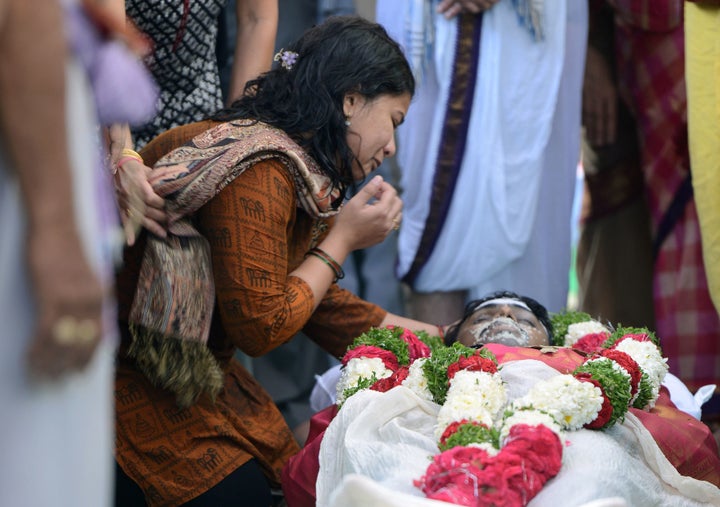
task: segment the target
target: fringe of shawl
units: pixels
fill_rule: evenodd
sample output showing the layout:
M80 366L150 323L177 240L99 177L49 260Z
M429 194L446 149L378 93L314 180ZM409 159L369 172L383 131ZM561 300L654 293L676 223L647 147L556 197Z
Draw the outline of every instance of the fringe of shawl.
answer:
M193 404L203 393L207 393L213 401L222 388L224 375L218 362L204 343L176 338L152 331L144 327L130 324L130 331L133 339L128 350L128 356L134 359L135 363L142 373L156 386L169 389L176 394L176 401L179 407L186 408Z

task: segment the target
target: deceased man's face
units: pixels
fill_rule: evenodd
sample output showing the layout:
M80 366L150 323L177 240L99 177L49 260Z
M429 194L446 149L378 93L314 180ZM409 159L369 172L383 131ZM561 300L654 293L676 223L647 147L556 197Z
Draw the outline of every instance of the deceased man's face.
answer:
M536 316L520 302L516 305L511 302L506 301L502 303L481 305L460 327L458 335L458 341L466 346L479 347L488 343L499 343L511 346L536 346L549 345L549 340L547 332Z

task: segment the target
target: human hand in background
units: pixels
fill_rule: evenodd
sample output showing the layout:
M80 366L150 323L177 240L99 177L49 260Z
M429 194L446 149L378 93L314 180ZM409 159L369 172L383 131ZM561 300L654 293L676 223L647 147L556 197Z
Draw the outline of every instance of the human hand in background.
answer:
M403 204L394 187L378 175L373 178L348 201L337 216L335 223L330 234L341 237L343 242L348 246L350 251L366 248L381 242L394 230L398 229L402 215L401 211Z
M478 14L493 7L499 0L442 0L437 7L437 11L442 14L448 19L464 13Z
M30 376L41 380L53 380L65 374L84 369L91 359L101 339L102 325L102 304L105 295L101 284L87 262L78 237L71 223L66 222L54 227L41 230L30 236L28 246L30 271L35 289L37 308L36 326L27 354Z
M582 123L585 129L587 139L591 146L598 147L609 145L615 141L617 126L617 92L610 67L607 61L598 50L588 45L582 96Z

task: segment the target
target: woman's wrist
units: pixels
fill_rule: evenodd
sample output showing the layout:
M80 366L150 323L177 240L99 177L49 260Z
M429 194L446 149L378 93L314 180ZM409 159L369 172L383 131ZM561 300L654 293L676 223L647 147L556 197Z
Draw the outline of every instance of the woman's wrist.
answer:
M129 148L124 148L121 153L120 157L116 163L114 169L114 173L123 168L124 165L130 162L136 162L144 166L144 161L142 157L135 151Z
M345 276L344 270L338 261L323 249L319 247L313 247L306 253L305 257L313 256L321 260L325 264L333 271L334 275L334 283L341 279Z

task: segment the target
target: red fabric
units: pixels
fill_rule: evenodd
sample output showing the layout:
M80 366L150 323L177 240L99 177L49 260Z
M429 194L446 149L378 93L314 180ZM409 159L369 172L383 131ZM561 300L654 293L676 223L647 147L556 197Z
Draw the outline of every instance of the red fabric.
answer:
M666 457L681 474L709 482L720 487L720 457L717 445L709 428L704 424L676 408L671 401L667 391L663 386L655 407L649 412L630 408L631 412L638 417L653 436ZM317 413L311 420L310 433L303 449L289 460L282 473L282 488L289 507L315 507L315 485L319 469L319 450L324 432L337 412L337 407L333 405ZM562 348L549 353L537 349L507 346L498 344L489 344L484 346L495 354L500 365L513 360L532 359L539 360L563 373L571 373L585 358L570 349Z
M288 507L315 507L316 502L315 487L319 470L319 455L320 447L325 430L337 413L338 409L336 405L332 405L314 415L311 419L309 433L304 447L299 453L290 458L283 469L281 476L281 482L284 495Z
M643 424L650 431L663 453L682 475L688 476L709 482L720 488L720 461L717 444L712 433L707 426L688 414L677 409L670 399L667 389L662 387L655 407L649 412L633 408L629 409Z

